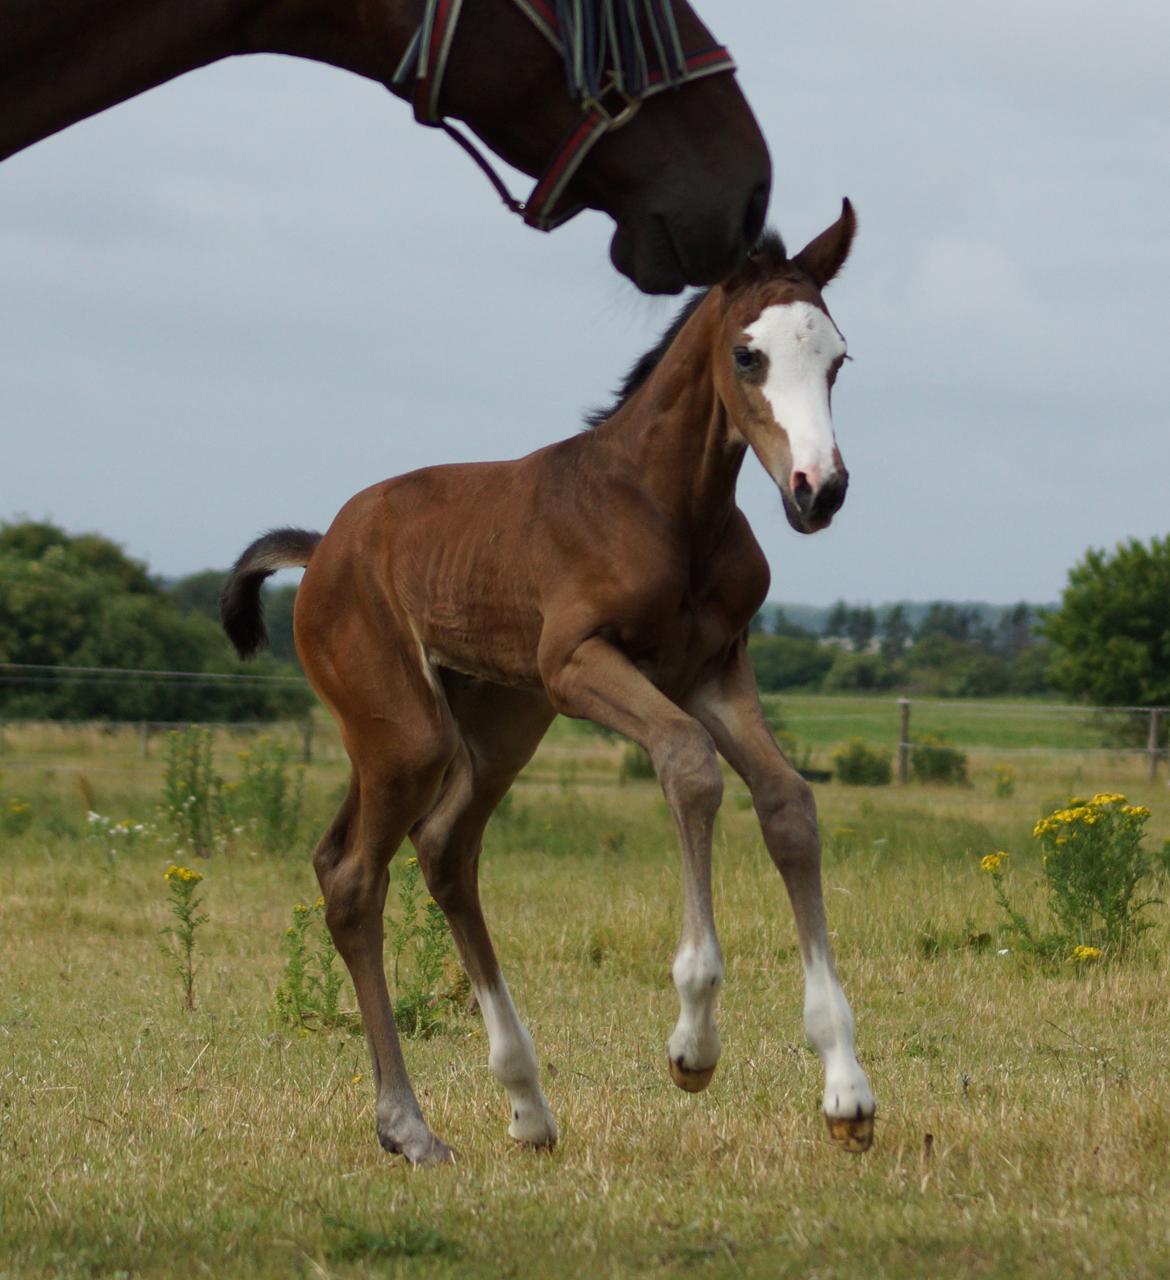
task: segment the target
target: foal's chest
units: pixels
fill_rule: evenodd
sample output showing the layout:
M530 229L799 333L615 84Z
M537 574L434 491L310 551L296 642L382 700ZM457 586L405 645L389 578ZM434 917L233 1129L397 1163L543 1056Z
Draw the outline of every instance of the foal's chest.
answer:
M664 692L676 699L719 670L766 598L770 575L764 555L745 524L746 537L732 537L696 562L674 612L642 620L640 625L617 636L618 643L648 679Z

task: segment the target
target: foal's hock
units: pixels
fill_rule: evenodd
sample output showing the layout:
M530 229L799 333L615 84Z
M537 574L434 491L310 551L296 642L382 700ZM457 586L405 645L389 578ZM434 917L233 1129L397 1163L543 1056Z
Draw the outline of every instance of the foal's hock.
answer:
M510 1094L512 1137L537 1147L556 1142L556 1122L540 1087L534 1046L512 1003L480 908L477 871L484 825L558 713L595 720L647 749L677 825L683 857L684 927L672 970L681 1012L668 1044L669 1073L682 1089L698 1092L709 1084L720 1054L714 1007L724 971L712 910L710 863L713 825L723 786L717 752L744 779L794 911L805 978L804 1029L825 1065L824 1110L832 1139L849 1151L866 1151L872 1140L875 1101L854 1053L852 1013L837 979L825 922L815 801L767 728L747 656L746 629L768 592L768 564L735 501L736 478L749 447L776 483L791 526L807 534L827 526L845 498L847 475L833 433L829 399L847 347L821 296L848 256L856 221L847 200L838 220L792 259L773 235L730 278L691 299L655 349L636 362L611 409L593 416L591 429L514 462L431 467L374 485L346 504L325 536L289 529L266 534L243 553L223 591L223 625L243 657L265 643L259 586L278 567L307 565L294 614L297 649L308 678L337 721L353 767L348 794L315 854L331 934L352 975L373 1058L378 1139L416 1163L450 1160L452 1152L428 1129L406 1073L384 977L382 923L390 858L409 835L430 891L445 913L486 1022L490 1068Z

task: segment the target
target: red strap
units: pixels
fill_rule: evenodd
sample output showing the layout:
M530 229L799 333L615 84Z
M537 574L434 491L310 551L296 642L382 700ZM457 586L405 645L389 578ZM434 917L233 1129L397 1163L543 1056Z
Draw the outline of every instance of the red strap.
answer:
M559 146L524 205L524 219L527 224L541 230L552 230L580 212L580 205L554 213L554 209L565 187L590 150L609 128L610 118L596 107L588 109ZM687 81L726 71L734 71L736 65L725 47L715 46L686 56ZM651 73L643 98L675 86L666 81L663 71L659 69ZM527 0L531 4L536 5L541 0Z

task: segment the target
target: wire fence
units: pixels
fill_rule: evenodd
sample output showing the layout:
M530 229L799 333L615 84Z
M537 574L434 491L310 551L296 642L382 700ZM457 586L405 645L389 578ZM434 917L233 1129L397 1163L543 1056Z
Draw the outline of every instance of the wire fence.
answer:
M858 735L896 751L899 779L906 782L914 743L926 735L944 737L949 745L970 756L1080 756L1145 757L1150 781L1169 754L1162 741L1170 716L1168 707L1101 707L1043 702L1016 703L950 699L773 695L765 699L769 706L780 705L784 727L801 738L826 743ZM194 723L204 724L229 743L263 734L280 737L307 764L344 759L344 752L332 724L311 713L299 720L7 720L0 711L0 768L79 767L73 757L85 747L117 755L117 769L150 768L161 736ZM188 688L309 687L301 676L0 663L0 687L56 684L170 686Z

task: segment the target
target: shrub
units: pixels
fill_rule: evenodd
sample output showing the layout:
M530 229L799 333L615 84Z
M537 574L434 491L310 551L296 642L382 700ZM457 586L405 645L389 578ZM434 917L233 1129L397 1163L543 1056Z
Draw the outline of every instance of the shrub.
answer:
M967 784L967 758L965 754L934 735L927 735L914 744L911 753L911 769L916 779L922 782L936 782L952 784Z
M901 673L897 665L886 663L879 654L861 653L851 653L839 651L824 679L823 688L828 692L870 691L888 689L898 683Z
M624 783L628 780L639 780L654 779L656 775L652 762L648 753L639 745L631 742L626 744L623 750L619 771L619 780Z
M855 738L833 753L837 779L845 784L874 786L890 784L892 777L891 753L872 748L860 738Z
M1010 765L1003 764L996 767L994 787L996 798L1009 798L1015 794L1016 775L1014 768Z

